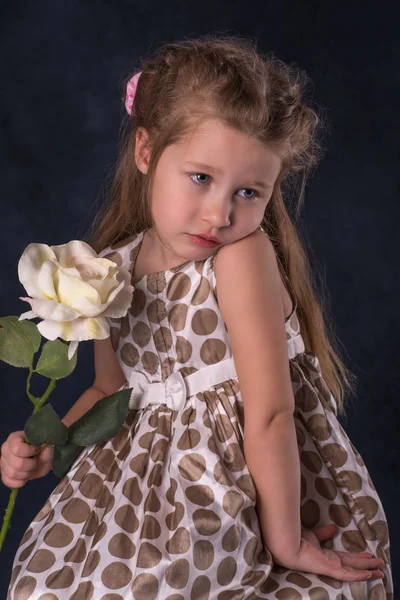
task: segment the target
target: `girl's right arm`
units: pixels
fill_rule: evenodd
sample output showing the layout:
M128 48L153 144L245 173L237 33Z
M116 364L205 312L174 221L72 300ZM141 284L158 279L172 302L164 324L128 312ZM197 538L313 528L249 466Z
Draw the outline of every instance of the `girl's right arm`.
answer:
M17 431L10 434L6 441L1 445L1 457L0 461L1 477L4 484L11 488L20 488L29 480L44 476L52 469L53 446L46 446L42 449L24 442L25 436L23 431ZM115 392L124 384L126 380L111 344L111 338L101 340L94 340L94 353L95 379L93 384L81 395L61 421L68 427L90 409L98 400Z
M372 577L381 579L382 573L377 569L381 560L361 553L347 553L326 549L320 546L318 537L308 530L302 531L300 509L300 463L294 419L295 402L290 374L279 269L272 244L263 233L257 231L235 243L221 248L216 256L215 265L219 305L229 333L244 406L244 455L256 488L256 507L265 544L278 564L291 569L325 575L344 581L360 581ZM328 528L322 528L318 535L326 536Z
M94 360L95 378L92 386L81 395L61 421L68 427L75 421L88 411L98 400L115 392L126 382L126 380L111 343L111 337L101 340L94 340Z
M235 243L221 248L216 255L215 266L219 305L230 336L232 351L243 400L244 414L244 455L255 484L257 495L257 510L264 541L276 561L284 561L299 554L301 539L300 497L300 463L293 415L295 406L294 397L290 376L286 334L284 324L284 314L280 288L281 282L275 253L271 241L261 232L257 231Z

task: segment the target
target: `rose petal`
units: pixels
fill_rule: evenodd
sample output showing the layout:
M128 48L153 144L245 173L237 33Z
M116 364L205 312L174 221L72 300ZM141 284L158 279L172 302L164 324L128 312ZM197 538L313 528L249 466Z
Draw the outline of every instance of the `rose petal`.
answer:
M106 306L113 302L116 297L119 293L124 287L125 283L122 280L119 284L117 281L117 285L113 290L112 289L108 295L107 300L105 303Z
M107 301L101 304L94 304L89 300L83 296L75 301L74 308L79 312L81 316L90 317L104 316L117 318L126 315L132 301L133 291L134 290L133 286L122 281L118 285L118 287L112 290ZM128 274L126 277L129 278Z
M83 256L96 257L97 255L93 248L88 244L79 240L72 240L66 244L51 246L58 261L62 267L69 267L73 266L74 261L74 257L79 255Z
M134 288L132 285L128 284L124 288L120 290L117 297L114 298L113 302L109 304L102 314L102 316L112 318L118 318L126 315L132 303L132 300Z
M74 265L83 280L89 282L92 280L97 280L102 281L117 271L114 263L105 259L88 257L76 256L74 259Z
M73 357L78 347L79 343L78 341L71 341L68 348L68 358L70 361Z
M63 328L64 324L65 323L51 320L44 320L36 325L42 336L49 340L54 340L62 336Z
M20 297L20 299L29 303L35 316L44 319L49 319L60 322L63 321L70 321L79 317L81 315L76 311L75 311L68 306L52 301L54 300L38 299L26 297Z
M90 285L82 280L78 277L69 276L62 267L57 271L58 279L58 283L55 283L59 302L67 305L74 309L79 310L78 308L81 298L83 297L89 300L94 304L101 304L101 299L97 291Z
M87 244L78 240L73 240L67 244L49 247L43 244L30 244L20 261L22 281L28 283L36 295L32 297L20 297L31 305L32 310L22 314L19 320L38 317L44 320L37 326L42 335L48 339L60 338L70 342L92 339L103 339L109 337L109 326L107 316L117 318L125 316L131 304L134 289L130 282L132 277L128 270L120 268L117 263L96 254L94 250ZM72 355L76 349L73 344L69 351Z
M73 339L76 339L80 341L95 339L104 339L110 336L110 327L106 318L102 317L97 317L99 318L78 319L72 322L73 328Z
M66 322L58 322L50 320L45 320L38 324L39 331L45 338L53 340L59 337L67 341L82 341L94 339L104 339L110 336L109 325L107 319L100 317L95 319L78 318L72 321Z
M57 301L57 295L54 287L53 278L53 274L56 268L53 262L49 261L45 261L42 265L39 272L38 279L38 284L42 293L44 293L46 298L52 300Z
M34 312L32 311L28 311L26 312L21 314L18 320L20 321L22 320L36 318L36 316Z
M103 280L97 279L91 279L87 282L97 291L101 299L102 304L107 304L110 300L109 298L112 291L116 289L119 285L119 280L117 279L117 275L113 275Z
M43 263L48 260L55 260L55 255L51 248L45 244L31 243L25 249L18 263L18 276L21 283L24 287L29 296L40 298L45 298L45 295L41 289L38 282L38 274Z
M107 303L103 304L95 303L91 302L87 297L82 296L74 299L74 309L80 314L81 318L91 318L103 315L104 311L107 307Z

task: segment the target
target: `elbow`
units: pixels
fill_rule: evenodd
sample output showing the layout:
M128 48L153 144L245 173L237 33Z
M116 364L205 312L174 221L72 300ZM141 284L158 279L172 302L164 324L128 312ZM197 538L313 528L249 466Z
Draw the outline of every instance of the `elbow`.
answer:
M284 425L288 423L292 423L295 409L295 406L289 408L271 413L262 419L251 420L244 418L244 437L251 438L259 438L264 436L271 428L277 425Z

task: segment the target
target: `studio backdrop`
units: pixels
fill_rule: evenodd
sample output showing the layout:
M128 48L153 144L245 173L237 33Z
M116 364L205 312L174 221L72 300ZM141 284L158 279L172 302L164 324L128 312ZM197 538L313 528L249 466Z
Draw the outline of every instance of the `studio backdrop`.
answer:
M18 297L27 295L18 279L17 264L24 249L31 241L53 245L84 238L107 192L118 150L120 124L125 111L120 98L123 79L159 43L216 32L255 38L261 51L272 51L286 63L295 63L307 72L314 86L313 101L325 110L330 125L324 138L325 156L306 187L304 208L298 226L314 268L318 269L329 293L327 300L344 353L344 363L357 377L357 397L348 399L346 416L339 420L364 459L385 508L390 529L393 572L400 586L399 515L399 341L398 223L399 219L399 81L400 45L394 12L374 3L299 2L295 0L268 2L236 2L228 6L209 1L185 4L177 1L144 3L116 0L112 2L74 2L39 0L33 3L16 0L2 3L0 47L1 74L0 187L0 316L19 315L30 307ZM10 529L0 560L0 597L5 598L15 552L25 530L58 482L53 472L43 479L32 481L20 490ZM0 443L4 442L11 431L22 429L33 408L25 393L27 369L16 369L0 363L1 400ZM92 341L79 345L77 366L72 376L58 382L50 402L62 417L94 379ZM32 392L37 395L43 394L43 381L32 377ZM5 509L10 491L1 483L0 506Z

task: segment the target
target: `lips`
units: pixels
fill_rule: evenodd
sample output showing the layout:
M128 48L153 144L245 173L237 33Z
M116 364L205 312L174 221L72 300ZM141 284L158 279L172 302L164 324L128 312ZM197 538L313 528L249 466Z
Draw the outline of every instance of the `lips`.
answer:
M207 234L193 234L197 237L199 237L205 239L209 241L212 241L217 243L221 243L221 242L218 238L206 235Z

